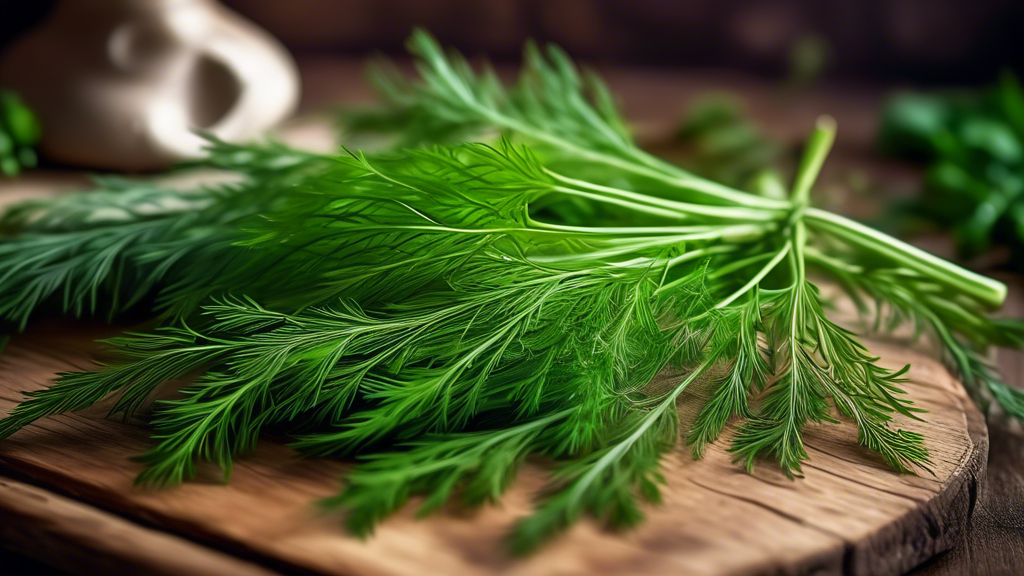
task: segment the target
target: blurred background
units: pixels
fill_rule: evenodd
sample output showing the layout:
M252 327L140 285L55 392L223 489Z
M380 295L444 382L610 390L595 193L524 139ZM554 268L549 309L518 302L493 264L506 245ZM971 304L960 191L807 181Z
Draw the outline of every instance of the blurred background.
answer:
M274 34L299 58L325 55L362 56L377 51L399 54L410 28L417 25L430 29L443 42L473 54L487 54L496 61L515 61L526 38L557 42L576 56L600 64L617 64L667 68L700 67L726 68L772 78L786 74L801 49L818 48L828 55L828 76L925 85L980 83L991 81L1003 67L1024 67L1024 2L1017 0L580 0L224 0L226 4ZM55 4L55 0L1 0L0 49L25 30L40 22Z

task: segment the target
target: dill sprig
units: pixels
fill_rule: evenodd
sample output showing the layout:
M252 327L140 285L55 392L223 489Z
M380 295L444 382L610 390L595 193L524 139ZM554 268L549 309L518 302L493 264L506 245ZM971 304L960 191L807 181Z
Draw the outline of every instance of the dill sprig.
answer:
M710 378L711 395L685 436L696 458L735 420L739 426L730 449L747 468L768 457L794 477L806 458L801 433L810 422L853 421L865 448L900 473L928 468L924 437L896 426L922 414L900 388L906 371L881 368L853 334L830 320L809 269L830 276L882 327L910 318L935 336L952 364L981 401L990 397L1021 418L1022 395L1000 382L983 360L990 345L1020 346L1020 326L987 317L1006 295L1004 287L842 217L809 207L811 189L835 135L835 124L822 120L812 135L788 199L758 197L704 180L649 155L633 143L607 92L593 76L582 77L561 51L529 48L521 82L506 89L488 72L478 76L460 56L446 54L423 32L410 41L423 81L386 80L389 109L372 121L403 120L402 146L378 153L308 154L277 144L244 147L214 141L207 164L242 176L235 185L184 191L105 180L98 192L23 205L8 213L0 254L0 316L18 327L52 304L73 315L118 314L150 292L159 327L109 340L114 360L93 371L62 374L50 388L35 391L0 423L1 438L46 415L82 409L112 395L112 414L132 415L163 383L199 373L178 398L156 402L151 418L155 445L140 458L148 465L138 482L159 487L193 478L201 461L216 462L228 476L234 459L252 450L265 429L290 435L303 454L357 459L342 491L323 505L344 511L351 531L364 536L414 494L425 494L424 514L457 496L470 507L499 499L525 458L540 456L555 463L549 491L509 535L512 551L527 552L587 513L626 528L643 519L638 498L658 502L661 457L679 443L675 403L698 380ZM669 365L685 373L681 381L658 391L650 382ZM471 135L488 139L482 143L450 142Z
M245 257L231 246L242 238L239 223L273 206L279 199L269 181L285 187L316 166L330 161L275 144L241 147L211 139L206 165L238 173L242 178L230 183L181 189L149 182L114 178L95 178L95 190L20 202L0 214L0 282L4 287L0 297L0 319L23 330L34 314L52 310L78 317L114 318L146 299L156 299L156 309L177 317L187 316L213 289L204 293L197 287L210 284L210 278L240 267ZM194 270L193 262L204 262L202 270Z

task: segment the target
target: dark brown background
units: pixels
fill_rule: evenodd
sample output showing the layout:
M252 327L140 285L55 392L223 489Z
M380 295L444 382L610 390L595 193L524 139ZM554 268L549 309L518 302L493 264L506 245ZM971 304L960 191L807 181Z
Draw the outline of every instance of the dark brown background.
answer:
M1024 2L1017 0L433 0L223 0L228 5L270 30L300 56L311 53L361 55L376 51L397 53L412 26L425 26L445 42L471 53L485 53L498 60L515 60L525 38L558 42L575 55L598 63L666 67L712 67L732 69L771 78L784 73L790 48L796 39L812 35L827 40L831 54L829 76L888 82L938 84L987 82L1003 67L1024 68ZM0 0L0 47L46 15L55 0Z

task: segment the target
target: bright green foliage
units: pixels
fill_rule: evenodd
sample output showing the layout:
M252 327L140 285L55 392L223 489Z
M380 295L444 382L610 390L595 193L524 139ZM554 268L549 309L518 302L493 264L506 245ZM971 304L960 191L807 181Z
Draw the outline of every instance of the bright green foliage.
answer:
M1006 73L998 83L983 94L902 94L892 98L883 113L880 131L880 147L886 153L926 162L928 166L921 198L898 205L896 213L904 223L923 220L954 231L960 255L973 258L996 245L1009 246L1011 255L1008 262L1016 268L1024 261L1024 90L1012 74Z
M33 112L27 108L18 96L12 92L5 90L0 90L0 174L7 176L17 176L22 169L35 167L37 163L37 157L33 147L39 142L41 129L38 120Z
M1013 411L1021 399L991 378L979 359L988 344L1019 345L1016 327L987 319L986 310L1002 301L1005 288L843 218L807 206L810 192L835 130L823 122L811 139L789 200L757 197L701 179L648 155L633 144L603 89L587 93L564 54L530 51L523 81L508 91L490 76L476 77L459 57L446 58L427 35L412 40L425 82L388 86L395 117L408 122L402 141L423 145L375 154L309 155L275 145L244 148L215 142L210 163L244 176L237 186L181 192L107 181L103 192L32 204L8 215L13 232L3 240L0 267L13 281L0 294L4 318L21 324L45 303L75 314L118 313L143 290L155 292L161 327L109 341L117 359L93 372L65 374L49 389L33 393L0 423L0 438L46 415L81 409L113 394L114 413L133 414L161 384L199 372L178 399L157 402L152 418L155 446L141 457L149 466L138 481L151 485L173 484L195 476L199 460L213 461L228 474L234 458L251 450L265 429L290 435L305 455L357 458L344 490L323 504L346 511L349 528L362 535L415 494L426 494L422 513L434 511L456 496L472 507L499 498L526 457L538 455L555 462L550 493L511 533L511 548L524 553L587 513L626 527L643 518L637 496L657 503L660 458L678 443L676 402L700 377L712 378L712 395L687 434L698 458L733 418L743 420L730 448L747 467L767 456L793 475L807 456L800 438L807 423L849 418L858 424L862 444L900 472L928 465L923 439L892 422L919 413L898 387L905 372L880 368L853 335L829 321L807 269L814 266L844 284L858 298L878 299L929 323L966 379ZM464 127L491 138L488 143L435 144ZM682 380L657 393L649 383L669 365L685 372ZM53 270L63 275L48 291L23 288ZM111 263L104 268L77 266L76 255ZM142 226L153 226L153 235L113 241ZM83 247L74 235L86 232L106 235ZM118 306L93 298L91 294L116 294ZM147 281L125 284L122 269ZM47 258L23 259L33 249Z
M35 312L54 309L78 317L95 316L111 318L156 295L156 309L177 316L189 315L207 295L215 292L212 280L243 264L246 255L230 248L242 235L237 224L272 207L281 198L273 186L287 186L316 164L324 165L330 161L272 145L242 149L215 141L208 162L214 166L234 169L244 163L246 170L236 169L248 178L230 184L180 190L145 182L108 178L96 179L97 190L53 198L30 200L14 206L0 217L0 229L7 233L0 247L0 318L23 328ZM260 164L260 156L273 158L276 163ZM210 284L206 293L196 288ZM194 262L205 263L197 271Z
M471 506L497 501L513 479L518 467L541 439L542 434L571 413L569 409L505 428L432 437L406 442L403 451L369 455L346 479L349 486L344 492L322 502L325 507L352 510L345 523L356 535L370 535L375 525L403 505L413 493L429 493L430 497L419 506L418 515L424 516L443 507L457 490L465 504Z

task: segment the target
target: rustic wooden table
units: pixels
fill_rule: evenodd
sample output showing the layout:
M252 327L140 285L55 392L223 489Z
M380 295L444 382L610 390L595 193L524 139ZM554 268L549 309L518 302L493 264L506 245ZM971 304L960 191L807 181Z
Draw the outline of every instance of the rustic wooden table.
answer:
M840 128L839 142L829 168L834 182L840 180L838 175L854 166L866 170L871 180L911 189L916 176L912 170L872 159L869 152L881 90L856 86L828 85L799 93L784 93L761 81L714 72L684 74L661 71L608 69L602 71L625 105L628 115L636 121L646 140L656 143L667 140L681 112L695 96L711 91L730 90L743 95L752 114L772 137L795 143L806 135L818 114L827 113L837 118ZM987 482L982 485L970 526L955 549L918 568L913 574L924 576L945 576L969 574L996 575L1024 573L1024 467L1024 434L1015 426L994 425L990 428L991 444ZM361 66L358 62L313 59L302 61L305 90L304 109L313 110L336 104L368 101L372 94L360 76ZM0 565L4 574L34 574L46 571L40 564L17 556L0 554ZM1000 362L1006 376L1016 383L1024 375L1019 358L1006 356ZM841 195L844 210L855 214L869 209L871 200ZM1015 289L1009 307L1011 312L1024 313L1024 292L1017 281L1011 279Z

